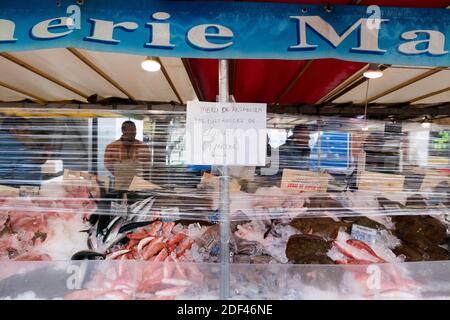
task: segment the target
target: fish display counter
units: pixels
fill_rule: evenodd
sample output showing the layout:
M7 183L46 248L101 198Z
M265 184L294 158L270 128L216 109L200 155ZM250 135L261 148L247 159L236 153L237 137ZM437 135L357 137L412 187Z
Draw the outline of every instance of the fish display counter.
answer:
M321 117L304 119L309 130L309 153L294 151L295 145L286 142L295 128L288 125L276 134L271 133L271 151L265 168L231 168L229 189L229 211L226 218L230 223L230 299L407 299L450 298L449 208L450 177L443 160L448 159L443 140L437 132L445 132L446 126L424 129L419 124L403 123L398 125ZM159 115L146 132L146 112L138 114L142 122L143 133L156 132L148 137L152 160L150 177L134 176L128 190L116 190L99 157L106 148L106 143L97 145L97 157L84 159L84 150L63 150L63 171L41 184L5 185L0 187L0 299L216 299L220 298L221 248L220 225L225 216L219 210L221 198L220 180L214 168L204 167L195 172L175 159L183 155L183 114ZM427 148L417 147L426 134ZM362 123L370 125L368 130L361 130ZM279 168L275 173L267 174L274 167ZM300 164L296 162L297 156L303 157ZM276 137L283 137L276 146Z

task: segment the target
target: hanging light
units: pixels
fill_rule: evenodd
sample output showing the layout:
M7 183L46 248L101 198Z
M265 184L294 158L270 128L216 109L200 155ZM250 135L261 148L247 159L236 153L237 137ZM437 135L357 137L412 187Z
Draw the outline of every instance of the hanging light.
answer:
M370 79L375 79L379 78L383 76L383 72L380 68L378 64L369 64L369 68L365 71L363 75L367 78Z
M421 124L423 128L430 128L431 124L431 123L426 115L425 117L424 115L423 120L422 124Z
M161 69L161 65L157 59L153 57L146 57L144 61L141 64L142 69L149 72L156 72L160 70Z

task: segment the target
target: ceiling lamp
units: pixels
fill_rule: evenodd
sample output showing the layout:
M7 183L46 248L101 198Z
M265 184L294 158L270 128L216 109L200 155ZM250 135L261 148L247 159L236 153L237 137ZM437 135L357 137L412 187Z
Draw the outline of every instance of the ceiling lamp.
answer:
M365 71L363 75L367 78L370 79L375 79L379 78L383 76L383 72L380 68L378 64L369 64L369 68Z
M424 116L423 119L422 124L421 124L423 128L429 128L431 127L431 123L428 117L426 116Z
M153 57L146 57L144 61L141 64L142 69L149 72L156 72L160 70L161 69L161 65L157 58Z

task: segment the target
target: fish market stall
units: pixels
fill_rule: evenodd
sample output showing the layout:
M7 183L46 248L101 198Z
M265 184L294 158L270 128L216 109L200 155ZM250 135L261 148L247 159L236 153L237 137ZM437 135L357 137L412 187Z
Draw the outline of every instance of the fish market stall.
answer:
M273 177L254 174L241 177L235 174L230 182L230 298L263 299L291 299L320 297L329 299L442 298L448 294L445 278L450 257L448 247L448 190L439 185L449 180L441 168L415 167L416 159L411 158L402 164L409 169L392 174L369 171L357 178L358 167L338 172L328 169L310 171L328 175L327 186L322 192L294 190ZM10 187L4 190L1 209L2 276L0 293L4 299L166 299L220 298L220 236L219 193L217 176L208 172L195 176L186 170L165 186L150 182L137 184L124 193L111 190L101 175L67 169L57 177L48 180L32 194ZM321 123L341 124L342 130L351 136L361 134L358 121L321 117ZM151 111L125 111L128 118L151 116ZM373 132L386 125L380 121L370 121ZM323 183L312 176L302 183L315 185ZM194 188L182 188L182 181L197 182ZM406 135L401 137L405 145L414 142ZM391 188L399 177L403 188ZM58 115L59 110L47 110L46 116ZM54 279L46 287L39 284L46 279ZM429 130L446 130L446 126L439 125ZM310 117L306 121L314 123L320 118ZM183 116L178 112L164 117Z
M76 4L66 0L60 9L49 0L33 13L33 19L24 19L24 13L32 14L26 0L16 5L10 0L0 4L1 11L11 16L0 19L0 250L0 299L114 300L291 299L450 299L450 120L448 86L450 75L446 54L431 33L428 47L414 42L419 26L448 36L448 13L440 1L431 1L426 9L378 8L395 22L375 32L367 30L365 0L354 6L312 4L242 3L213 2L193 14L190 3L175 1L150 1L153 7L138 0ZM229 163L230 150L249 157ZM232 142L213 140L233 129ZM356 39L356 31L365 37L356 49L348 44ZM110 22L111 11L119 19L135 18L136 22ZM404 29L403 42L392 39L392 34ZM65 4L72 4L73 16L66 18ZM243 41L246 27L256 37ZM273 45L261 47L267 41L256 35L265 34ZM266 16L279 30L268 29ZM430 21L418 20L426 12ZM46 21L48 14L62 17ZM417 26L404 16L417 18ZM340 35L336 30L351 30Z

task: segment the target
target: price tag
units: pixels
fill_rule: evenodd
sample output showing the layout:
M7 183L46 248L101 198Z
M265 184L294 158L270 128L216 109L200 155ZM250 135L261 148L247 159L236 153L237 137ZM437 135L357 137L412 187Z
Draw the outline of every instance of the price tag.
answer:
M22 197L35 197L39 196L40 192L40 188L39 187L31 186L21 186L19 190L19 196Z
M370 172L366 171L362 172L359 180L359 184L358 188L359 190L380 192L385 192L389 193L396 192L402 192L405 180L405 176L399 175L389 174L385 174L374 172Z
M214 213L210 215L210 219L209 219L212 224L217 224L220 220L220 210L216 210L213 212Z
M365 227L360 225L354 224L352 226L351 235L351 239L358 240L364 242L369 245L374 245L378 234L378 231L375 229Z
M281 184L280 188L284 191L303 192L326 192L328 187L329 180L329 176L327 173L313 172L300 170L288 169L284 169L282 176Z

